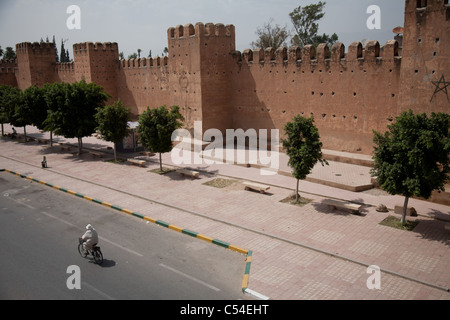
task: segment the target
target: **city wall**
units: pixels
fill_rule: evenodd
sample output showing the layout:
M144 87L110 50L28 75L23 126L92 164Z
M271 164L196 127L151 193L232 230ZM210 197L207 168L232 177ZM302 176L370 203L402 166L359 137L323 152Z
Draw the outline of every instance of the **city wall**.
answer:
M450 112L450 101L443 91L436 92L434 82L445 76L450 80L449 37L450 8L446 0L429 0L424 4L420 1L406 0L403 48L393 39L382 45L376 41L369 41L364 48L360 42L352 42L347 48L340 42L330 48L326 45L284 48L275 48L235 51L235 26L209 23L188 24L167 29L169 57L119 60L117 43L82 43L74 45L74 63L56 63L52 44L22 43L17 45L17 63L7 62L0 64L0 82L24 89L33 84L42 85L47 82L74 82L82 79L99 84L112 96L111 103L119 98L131 109L135 119L149 107L178 105L185 119L185 127L193 131L195 121L203 121L203 132L210 128L218 128L225 134L225 129L279 129L282 137L284 125L296 115L314 116L325 148L369 154L373 151L372 141L373 130L382 131L404 110L411 108L416 112Z

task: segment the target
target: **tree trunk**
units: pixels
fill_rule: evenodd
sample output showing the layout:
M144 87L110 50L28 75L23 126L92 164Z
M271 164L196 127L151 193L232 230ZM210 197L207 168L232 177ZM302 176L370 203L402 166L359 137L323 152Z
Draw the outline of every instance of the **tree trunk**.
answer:
M401 219L402 226L403 225L406 223L407 204L408 206L409 197L405 197L404 205L403 207L403 211Z
M296 197L296 203L298 203L299 199L299 179L297 179L296 188L296 195L295 193Z
M1 127L2 134L0 135L4 136L4 126L2 122Z
M117 156L116 147L116 143L114 143L114 160L117 161Z
M159 153L160 168L161 173L163 171L162 166L162 164L161 153Z
M26 127L26 126L24 126L24 141L26 144L27 140Z
M53 147L53 131L50 131L50 146Z
M82 153L82 138L78 138L78 147L79 151L78 155L81 155Z

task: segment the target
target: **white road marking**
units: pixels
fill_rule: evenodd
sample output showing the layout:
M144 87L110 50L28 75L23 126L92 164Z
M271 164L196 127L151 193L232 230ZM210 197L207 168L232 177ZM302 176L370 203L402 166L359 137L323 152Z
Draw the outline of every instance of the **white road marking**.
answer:
M247 288L246 290L245 288L245 293L246 293L260 300L269 300L269 297L263 295L253 290Z
M109 300L115 300L114 298L108 295L100 290L89 284L85 282L82 282L82 288L85 287L87 287L93 291L94 291L98 294Z
M182 272L178 270L163 264L160 264L160 266L169 270L173 272L183 276L193 281L203 285L215 291L219 291L221 290L201 280L195 278Z

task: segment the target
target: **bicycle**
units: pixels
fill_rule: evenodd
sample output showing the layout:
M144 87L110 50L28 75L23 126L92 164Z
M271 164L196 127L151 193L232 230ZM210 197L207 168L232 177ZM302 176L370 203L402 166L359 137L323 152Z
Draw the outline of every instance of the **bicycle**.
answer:
M84 246L84 242L80 237L79 240L78 251L81 257L86 258L90 255L93 259L95 264L101 265L103 262L103 255L101 251L99 246L95 245L94 244L93 249L88 249L86 254L86 251Z

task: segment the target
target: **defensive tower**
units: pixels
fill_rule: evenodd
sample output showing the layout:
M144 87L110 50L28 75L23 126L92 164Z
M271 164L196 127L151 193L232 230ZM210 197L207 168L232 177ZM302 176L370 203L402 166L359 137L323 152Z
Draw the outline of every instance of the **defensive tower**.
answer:
M448 0L405 0L405 18L401 74L401 85L399 107L399 112L410 109L417 113L444 112L450 114L450 5Z
M24 42L16 45L16 50L18 70L16 76L18 87L23 90L33 85L42 86L46 83L51 83L54 81L53 72L53 66L56 62L55 49L53 43L42 43L34 42L36 43Z

